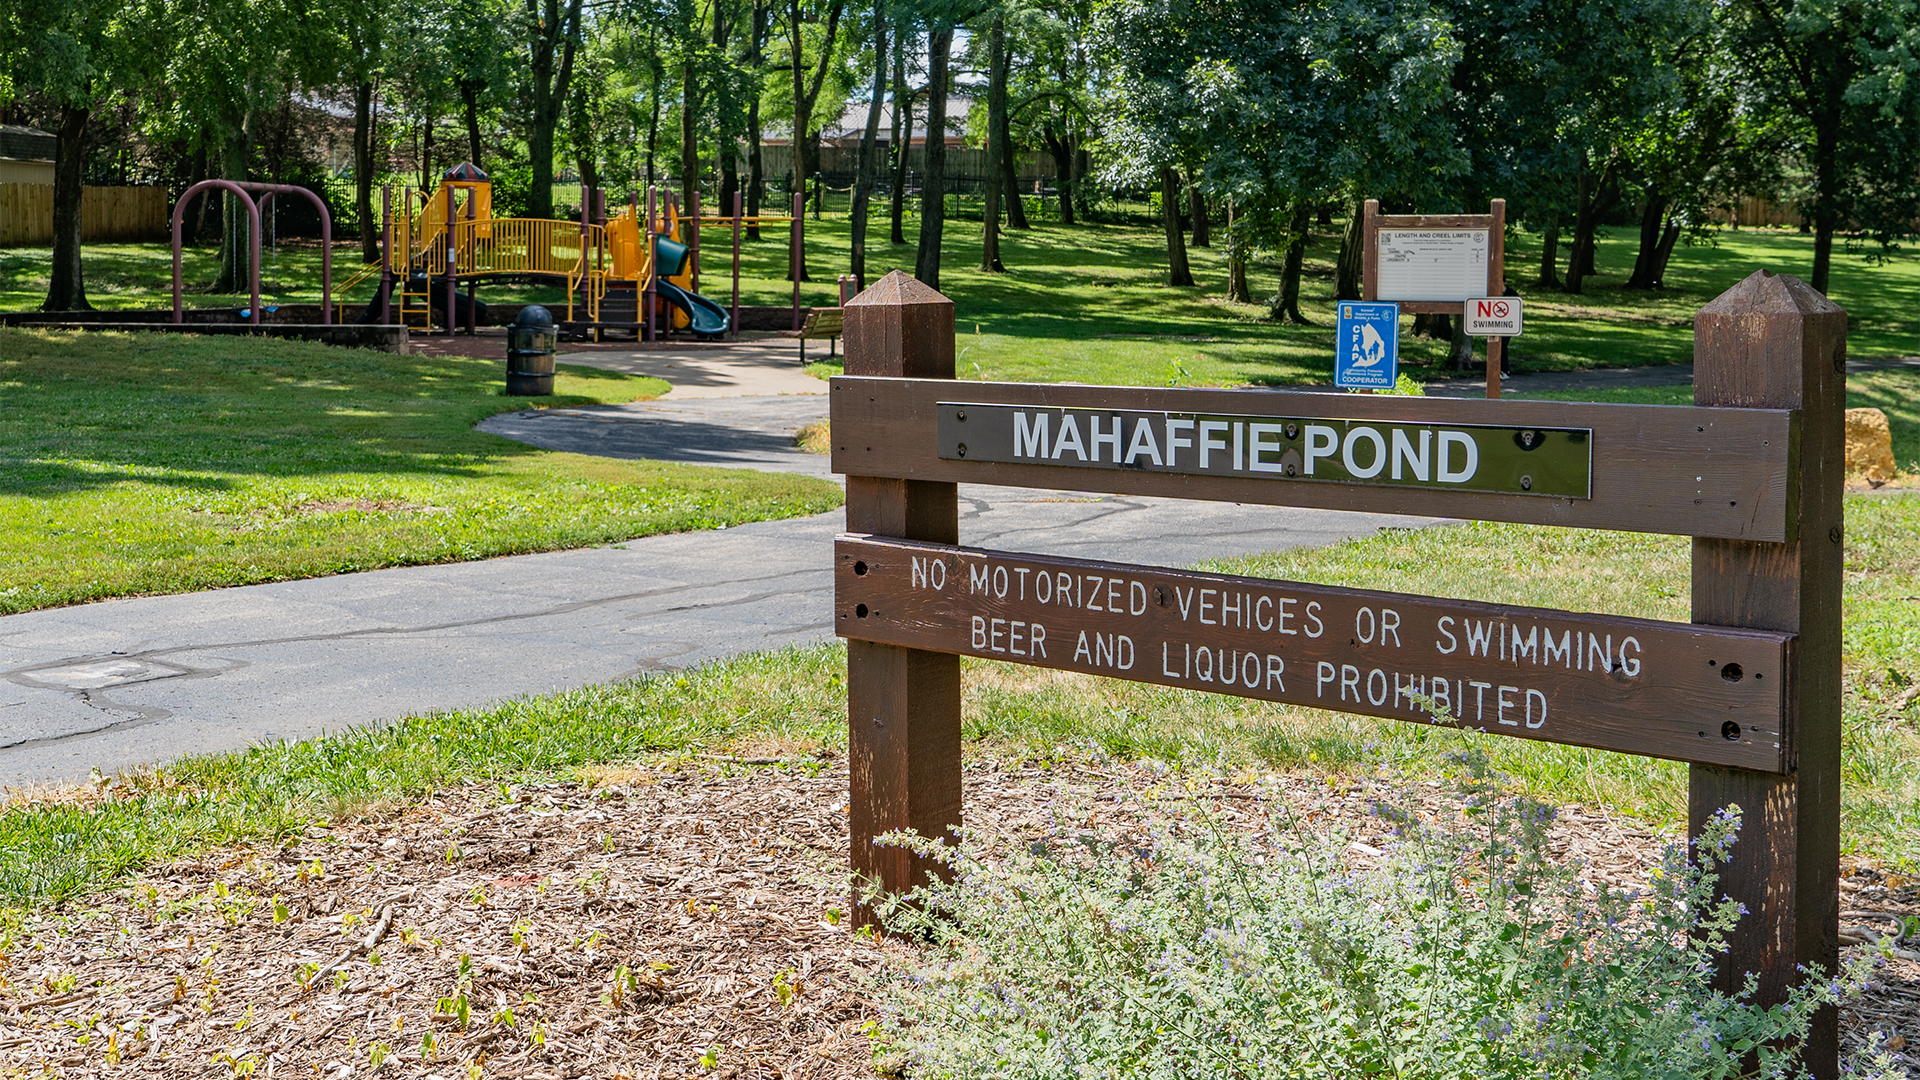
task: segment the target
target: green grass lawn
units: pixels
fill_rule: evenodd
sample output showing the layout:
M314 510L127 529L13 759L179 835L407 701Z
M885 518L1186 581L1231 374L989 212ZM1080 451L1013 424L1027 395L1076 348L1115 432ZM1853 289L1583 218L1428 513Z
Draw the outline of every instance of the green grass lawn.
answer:
M268 339L0 330L0 613L135 594L183 591L343 572L593 545L637 536L824 511L841 501L836 485L807 477L554 454L472 429L481 418L535 403L503 395L498 361L400 355ZM599 404L658 396L666 383L589 368L563 367L551 405Z
M296 834L310 819L372 814L450 784L568 773L637 756L735 752L755 757L846 753L845 651L827 646L746 656L689 671L403 721L390 727L177 762L160 774L129 777L101 796L14 805L0 813L0 903L38 903L86 892L132 869L214 845ZM1431 777L1452 771L1451 751L1477 747L1519 788L1551 800L1603 807L1667 827L1685 820L1686 767L1677 763L967 659L962 723L969 747L1039 759L1149 758L1228 771L1277 769ZM1682 621L1689 613L1689 544L1685 538L1486 523L1421 530L1392 530L1330 547L1216 561L1216 571ZM1910 491L1848 495L1844 595L1843 850L1914 873L1920 859L1920 700L1901 697L1920 675L1920 495ZM1885 372L1854 392L1913 398L1915 376ZM1645 398L1655 390L1604 396Z
M978 220L950 220L944 249L942 288L957 304L961 377L1154 385L1223 385L1327 382L1331 378L1333 261L1339 248L1337 232L1316 233L1308 253L1302 307L1316 327L1285 326L1269 321L1265 305L1227 304L1223 248L1190 249L1199 288L1167 288L1163 235L1146 224L1065 227L1041 220L1030 232L1009 232L1002 244L1006 275L979 272ZM1598 273L1583 296L1533 288L1539 238L1519 233L1507 254L1510 277L1529 302L1526 333L1515 347L1520 371L1683 362L1691 356L1691 317L1700 306L1761 266L1805 277L1811 265L1812 239L1789 230L1717 230L1711 243L1677 249L1664 291L1649 293L1622 290L1637 251L1633 229L1609 229L1597 245ZM1920 354L1920 257L1902 253L1878 264L1843 252L1835 259L1833 297L1852 314L1849 352L1855 358ZM88 248L90 294L100 307L159 307L169 304L170 254L165 245L102 245ZM802 288L803 304L836 303L834 278L849 266L849 230L843 214L806 222L810 280ZM743 247L743 304L784 305L790 301L784 229L768 229L766 239ZM45 296L47 250L0 250L0 310L35 308ZM267 265L268 297L285 302L318 298L318 247L286 247ZM877 220L869 236L869 280L893 269L913 270L917 221L909 220L907 245L890 244L885 220ZM709 228L701 291L724 301L728 293L728 229ZM1409 318L1402 353L1416 370L1444 359L1445 343L1412 337ZM504 285L481 288L482 299L553 303L560 290ZM213 277L212 248L190 251L185 277L202 284ZM1251 268L1256 296L1277 288L1278 266L1267 260ZM335 259L341 278L358 260L358 247L343 244ZM192 303L243 305L246 298L197 295ZM364 303L371 282L353 295Z

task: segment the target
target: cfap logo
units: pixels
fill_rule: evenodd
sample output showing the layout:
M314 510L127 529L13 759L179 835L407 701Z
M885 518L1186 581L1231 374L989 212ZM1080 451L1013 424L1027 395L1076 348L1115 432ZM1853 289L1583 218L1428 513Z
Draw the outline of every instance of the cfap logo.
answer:
M1335 386L1347 389L1390 389L1396 385L1399 308L1395 303L1346 301L1339 304L1336 339Z

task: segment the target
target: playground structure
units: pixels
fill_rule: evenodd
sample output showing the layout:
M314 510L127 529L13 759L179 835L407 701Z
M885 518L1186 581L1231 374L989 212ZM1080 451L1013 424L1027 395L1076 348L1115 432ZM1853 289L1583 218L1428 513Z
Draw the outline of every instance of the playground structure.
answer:
M323 200L310 190L296 186L209 179L190 186L176 202L171 221L172 249L172 324L183 324L182 249L183 216L192 198L204 190L217 188L229 192L245 207L249 218L250 262L250 306L245 317L254 325L261 324L261 221L265 208L275 194L299 194L312 202L318 211L322 228L322 296L330 301L332 293L332 235L330 214ZM332 304L328 302L322 304L322 326L332 323Z
M643 204L636 192L609 217L604 189L583 188L579 220L493 217L490 179L470 162L448 170L433 193L386 189L383 198L382 256L340 284L339 293L375 277L379 283L359 322L414 326L451 335L462 326L471 334L486 313L476 296L477 282L488 277L544 278L565 285L567 298L560 330L600 340L607 332L629 332L642 341L684 329L701 339L737 335L739 327L739 256L743 226L788 224L791 268L796 270L804 247L803 196L796 195L793 215L745 217L738 193L729 216L701 216L697 196L684 215L672 193L648 190ZM727 308L699 293L702 227L731 228L731 304ZM793 291L794 330L800 327L799 282ZM325 290L329 314L335 309L331 284Z

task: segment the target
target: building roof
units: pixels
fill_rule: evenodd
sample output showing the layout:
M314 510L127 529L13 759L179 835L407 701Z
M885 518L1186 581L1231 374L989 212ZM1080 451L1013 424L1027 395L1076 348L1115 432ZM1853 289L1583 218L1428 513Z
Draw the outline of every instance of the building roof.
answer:
M53 134L33 128L15 125L0 125L0 159L50 161L55 160L59 139Z

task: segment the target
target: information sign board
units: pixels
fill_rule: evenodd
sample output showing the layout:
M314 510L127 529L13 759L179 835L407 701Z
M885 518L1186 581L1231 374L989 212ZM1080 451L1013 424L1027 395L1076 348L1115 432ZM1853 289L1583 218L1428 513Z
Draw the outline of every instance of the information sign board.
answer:
M1343 389L1392 389L1396 384L1399 323L1399 307L1393 303L1342 301L1338 306L1336 338L1335 385Z
M1398 301L1463 301L1484 294L1489 278L1490 230L1484 228L1402 229L1380 227L1377 233L1378 260L1375 299Z
M1786 653L1793 635L1465 601L843 534L836 543L836 630L848 638L1405 720L1450 722L1493 733L1773 772L1785 771L1784 713Z
M1521 298L1514 296L1476 297L1466 301L1463 314L1463 331L1470 336L1506 337L1517 336L1522 333L1523 309Z

